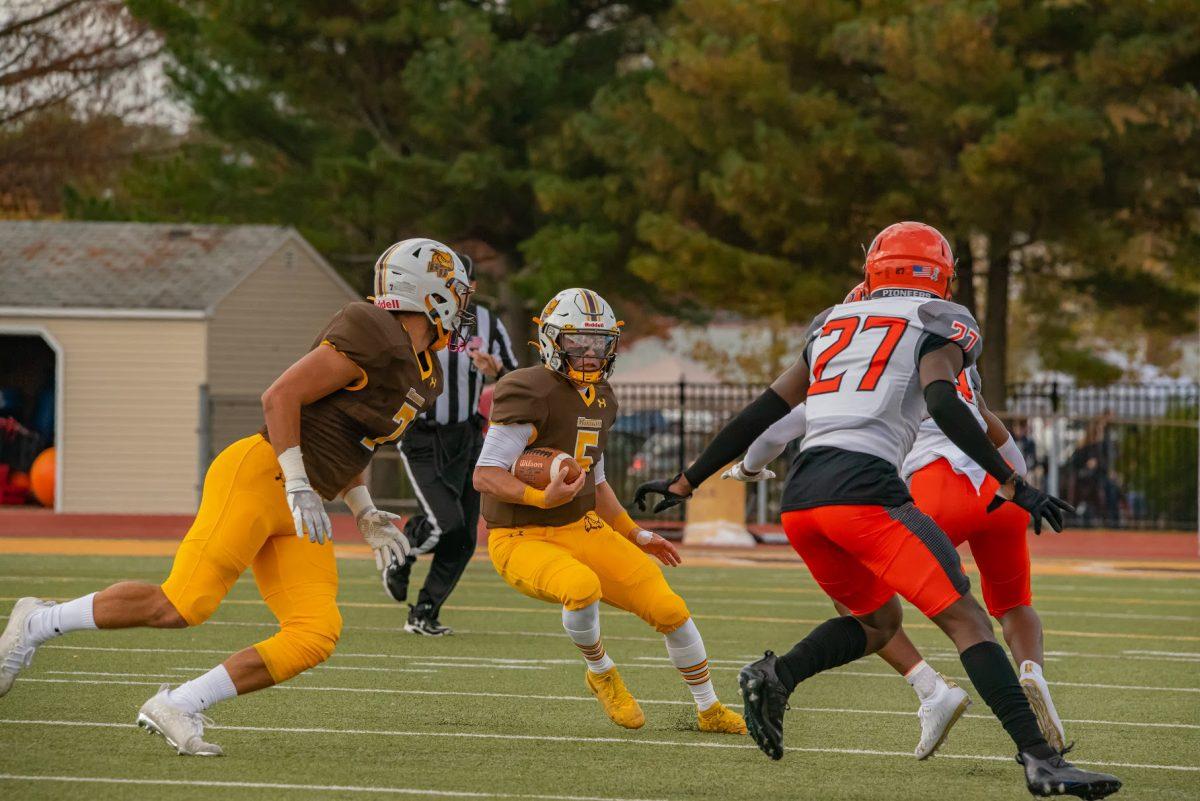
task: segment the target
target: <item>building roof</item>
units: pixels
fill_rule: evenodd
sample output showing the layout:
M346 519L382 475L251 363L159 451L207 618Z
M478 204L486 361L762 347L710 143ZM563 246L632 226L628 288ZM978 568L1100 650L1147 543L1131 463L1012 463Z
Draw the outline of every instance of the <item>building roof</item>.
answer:
M221 299L290 239L301 244L324 270L333 271L292 227L253 225L195 225L167 223L28 221L0 221L0 307L7 310L117 310L150 314L173 312L209 313Z

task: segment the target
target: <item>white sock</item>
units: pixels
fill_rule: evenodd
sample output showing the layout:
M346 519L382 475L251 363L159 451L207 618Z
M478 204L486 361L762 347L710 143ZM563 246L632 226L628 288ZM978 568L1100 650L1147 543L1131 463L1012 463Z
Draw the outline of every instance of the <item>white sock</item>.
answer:
M26 631L34 645L39 645L53 638L71 631L91 629L97 629L93 615L93 605L96 592L67 602L39 609L27 618Z
M599 602L597 601L582 609L570 611L564 607L562 613L562 622L567 634L580 650L590 671L597 674L606 672L614 667L615 663L607 654L602 643L599 621Z
M937 692L944 682L934 669L921 659L904 677L913 688L921 701L924 702Z
M677 667L693 696L699 710L704 711L716 704L718 700L710 675L706 651L702 638L693 620L689 618L683 625L664 636L667 652L673 664Z
M1019 667L1019 672L1022 674L1031 674L1044 681L1042 666L1031 660L1024 660Z
M225 666L221 664L199 677L187 682L168 692L168 701L173 705L181 708L190 713L200 712L221 701L236 697L237 691Z

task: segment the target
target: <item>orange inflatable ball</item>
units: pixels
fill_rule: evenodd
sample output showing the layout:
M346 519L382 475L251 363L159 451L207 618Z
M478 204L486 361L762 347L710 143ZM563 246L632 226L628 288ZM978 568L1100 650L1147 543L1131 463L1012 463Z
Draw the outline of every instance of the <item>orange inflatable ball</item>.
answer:
M49 447L37 456L33 463L29 473L31 490L35 498L45 507L53 508L55 496L55 482L56 462L55 447Z

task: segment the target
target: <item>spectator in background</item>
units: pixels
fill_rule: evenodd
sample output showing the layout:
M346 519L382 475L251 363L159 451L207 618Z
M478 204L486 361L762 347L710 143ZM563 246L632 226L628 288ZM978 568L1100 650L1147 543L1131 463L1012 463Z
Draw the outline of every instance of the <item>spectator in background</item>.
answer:
M1090 526L1100 522L1107 524L1115 524L1119 517L1121 490L1112 473L1115 451L1115 446L1109 434L1109 424L1110 414L1106 414L1088 422L1083 441L1070 456L1064 468L1066 480L1067 497L1075 507L1083 525Z
M394 561L384 569L383 580L385 590L398 603L406 603L411 571L419 553L433 553L432 563L416 604L410 604L405 632L436 637L452 633L452 629L439 623L440 609L458 582L475 550L481 496L473 487L472 475L483 441L484 418L478 411L485 380L492 380L517 367L508 333L497 315L479 303L468 308L477 321L466 351L456 352L445 349L438 352L445 387L434 408L416 419L399 446L406 473L419 501L421 512L408 519L403 530L415 549L404 563ZM473 260L460 253L474 289L477 285Z
M1032 481L1036 469L1044 467L1038 455L1037 445L1031 435L1028 420L1024 418L1013 418L1010 427L1011 436L1026 462L1029 472L1027 479ZM1033 482L1038 486L1043 486L1044 481L1040 479Z

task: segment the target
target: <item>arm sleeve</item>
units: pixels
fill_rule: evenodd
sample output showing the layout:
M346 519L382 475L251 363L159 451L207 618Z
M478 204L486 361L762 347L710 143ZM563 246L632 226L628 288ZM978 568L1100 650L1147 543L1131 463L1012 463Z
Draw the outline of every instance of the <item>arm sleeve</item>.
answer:
M535 384L527 370L523 370L503 376L496 385L490 417L491 422L504 425L521 424L532 424L535 432L544 428L544 423L548 415L548 407L545 395Z
M594 483L598 485L606 482L606 477L604 463L604 457L602 453L598 461L595 462L592 468L592 472L594 476Z
M525 449L534 428L528 424L515 424L513 425L493 425L489 427L475 467L493 466L509 471Z
M755 400L748 405L717 434L698 458L684 471L684 475L693 488L699 487L705 480L744 452L747 447L772 424L791 411L790 405L772 389L768 388Z
M519 367L514 354L510 338L506 329L499 316L492 312L493 328L492 342L490 344L491 355L498 357L501 361L502 373L513 371Z
M780 455L791 441L804 436L806 427L805 404L799 404L786 415L774 423L749 446L743 459L743 467L749 473L758 473Z
M924 388L924 395L927 407L931 417L946 436L970 458L1003 485L1013 474L1014 470L1008 466L968 408L959 398L955 386L948 381L938 379Z
M1012 467L1017 474L1023 477L1028 474L1028 466L1020 448L1010 434L1009 438L998 448L998 452Z

